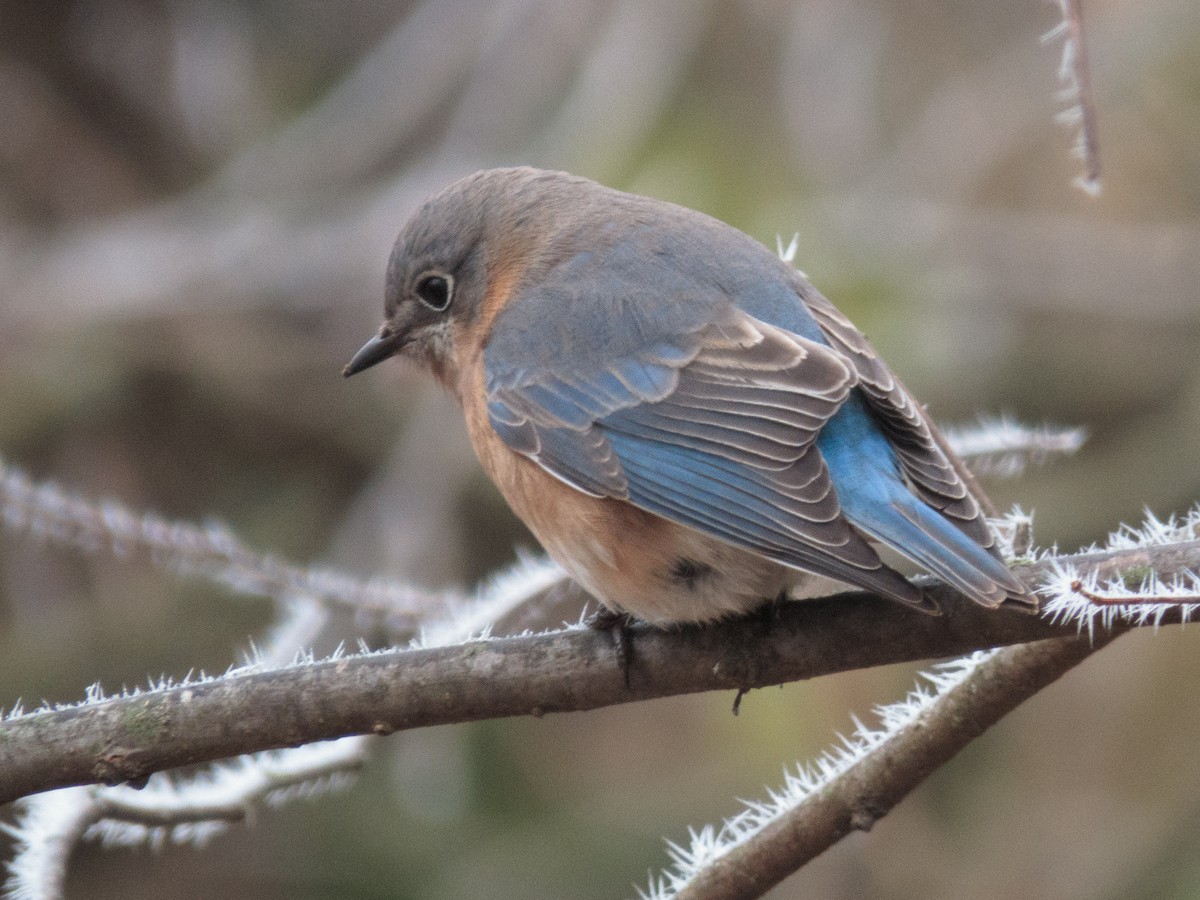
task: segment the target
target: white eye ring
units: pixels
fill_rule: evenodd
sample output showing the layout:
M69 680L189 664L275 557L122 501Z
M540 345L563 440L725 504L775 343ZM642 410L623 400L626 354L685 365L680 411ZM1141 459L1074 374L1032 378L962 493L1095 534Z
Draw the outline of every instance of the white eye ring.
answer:
M421 276L416 285L416 293L421 302L433 310L440 312L448 308L452 301L454 293L454 280L452 276L437 272L430 272Z

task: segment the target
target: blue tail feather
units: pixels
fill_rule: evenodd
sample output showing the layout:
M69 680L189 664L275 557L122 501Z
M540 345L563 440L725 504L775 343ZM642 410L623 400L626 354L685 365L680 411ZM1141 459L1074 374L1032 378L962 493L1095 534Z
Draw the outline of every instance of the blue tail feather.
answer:
M832 474L844 515L861 531L901 553L964 594L983 605L996 606L1008 599L1026 597L1024 586L997 557L911 491L903 481L892 448L863 408L852 400L830 422L818 443Z
M1022 585L1000 560L939 513L905 490L906 495L886 506L877 507L867 521L855 523L862 529L916 562L961 592L982 604L990 606L998 605L1011 595L1024 593Z

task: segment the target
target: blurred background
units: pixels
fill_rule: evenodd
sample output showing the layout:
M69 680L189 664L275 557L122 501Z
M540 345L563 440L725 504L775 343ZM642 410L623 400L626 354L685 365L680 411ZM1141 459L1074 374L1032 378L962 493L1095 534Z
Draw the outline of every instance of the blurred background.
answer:
M1073 132L1054 123L1060 45L1038 41L1059 19L1055 4L783 0L625 2L298 0L131 0L0 3L0 455L35 476L176 518L222 521L258 550L436 586L472 584L533 544L478 470L453 403L400 364L343 382L338 370L381 321L383 267L394 235L418 199L476 168L519 162L564 169L706 211L771 244L799 233L797 263L869 336L941 423L968 423L981 411L1087 427L1091 438L1079 456L989 488L999 506L1034 508L1036 542L1071 549L1143 514L1182 512L1200 497L1200 5L1184 0L1086 4L1106 183L1098 203L1074 189ZM568 716L433 729L379 740L372 763L349 791L262 814L201 850L78 851L71 866L70 897L322 898L627 897L666 861L662 840L726 815L851 726L849 715L901 697L916 669L896 666L751 693L733 718L730 695L704 695ZM1181 688L1197 679L1194 629L1128 636L1007 718L866 834L854 835L769 895L773 897L1200 897L1200 710ZM0 531L0 702L78 699L93 680L111 689L159 675L223 669L270 625L272 606L105 556L85 557Z

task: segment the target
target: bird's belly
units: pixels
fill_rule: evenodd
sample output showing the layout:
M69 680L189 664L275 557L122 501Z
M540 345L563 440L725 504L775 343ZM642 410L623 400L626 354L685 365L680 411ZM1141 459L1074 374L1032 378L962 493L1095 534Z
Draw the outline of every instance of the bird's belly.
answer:
M483 466L519 518L528 526L545 549L571 576L607 607L659 625L710 621L746 613L785 594L813 595L812 582L827 580L801 572L640 509L622 500L589 496L556 479L531 460L495 443L476 444Z
M623 504L647 521L628 528L630 516L624 516L626 527L600 535L594 531L568 531L539 537L546 549L575 579L608 607L658 625L711 621L746 613L786 594L795 581L805 578L804 574Z

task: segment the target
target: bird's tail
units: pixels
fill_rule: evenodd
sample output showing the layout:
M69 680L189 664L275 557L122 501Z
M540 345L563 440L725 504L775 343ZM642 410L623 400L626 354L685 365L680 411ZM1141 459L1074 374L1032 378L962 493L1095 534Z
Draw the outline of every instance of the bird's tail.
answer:
M976 602L988 607L996 607L1007 602L1036 610L1037 600L994 552L976 542L939 512L905 490L889 504L873 504L863 516L857 516L847 509L847 514L859 529L904 555Z

